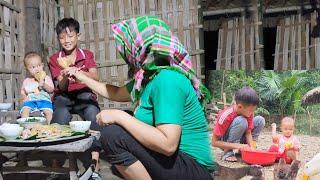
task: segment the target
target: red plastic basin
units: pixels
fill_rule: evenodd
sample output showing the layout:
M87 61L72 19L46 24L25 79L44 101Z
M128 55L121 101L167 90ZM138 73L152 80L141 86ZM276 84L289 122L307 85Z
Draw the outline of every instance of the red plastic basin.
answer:
M271 165L276 162L275 161L279 154L278 152L271 152L260 150L254 150L244 149L246 150L241 150L241 156L244 162L245 162L248 164L266 165Z

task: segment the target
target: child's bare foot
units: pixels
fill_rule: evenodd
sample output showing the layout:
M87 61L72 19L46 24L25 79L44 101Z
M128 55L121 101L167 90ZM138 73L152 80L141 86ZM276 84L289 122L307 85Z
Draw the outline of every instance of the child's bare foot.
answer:
M93 162L95 165L95 169L91 177L93 180L101 180L101 177L99 173L100 168L99 161L99 152L95 152L95 151L90 154L92 154L92 158Z

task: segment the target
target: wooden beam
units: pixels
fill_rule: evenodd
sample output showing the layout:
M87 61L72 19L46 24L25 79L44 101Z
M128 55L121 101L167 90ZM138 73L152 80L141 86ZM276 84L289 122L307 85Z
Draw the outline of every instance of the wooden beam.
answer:
M0 68L0 73L9 74L21 74L21 70L10 69L4 68Z
M215 16L228 14L232 14L241 13L245 11L245 8L241 7L237 8L223 9L221 9L204 11L203 14L204 17L209 16ZM274 8L264 9L266 10L262 13L265 14L269 14L285 12L292 11L299 11L301 10L301 6L290 6L288 7L284 7ZM312 9L311 5L307 5L303 7L305 10L309 10ZM249 11L253 11L257 8L255 7L249 7ZM319 5L318 8L320 7Z
M19 13L21 12L21 9L16 6L12 5L13 4L6 2L8 1L2 0L0 0L0 5L4 6Z

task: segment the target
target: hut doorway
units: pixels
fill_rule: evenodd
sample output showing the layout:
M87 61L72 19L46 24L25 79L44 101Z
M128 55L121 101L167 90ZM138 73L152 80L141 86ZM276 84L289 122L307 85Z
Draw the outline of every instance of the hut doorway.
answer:
M275 49L276 43L277 29L276 27L265 27L267 28L263 28L264 49L264 64L265 70L273 70L274 68L274 59Z
M248 19L243 16L237 16L233 17L225 18L220 18L215 20L211 20L211 19L204 21L204 28L208 30L205 34L204 40L205 44L206 61L206 65L214 65L214 68L209 67L210 69L221 70L238 70L242 69L249 70L257 70L262 68L261 59L261 53L263 46L261 43L262 38L260 35L261 22L256 20L257 19L249 18Z
M211 70L216 70L217 48L218 50L218 38L219 36L218 31L204 31L204 37L205 41L204 41L205 59L205 69L206 71Z

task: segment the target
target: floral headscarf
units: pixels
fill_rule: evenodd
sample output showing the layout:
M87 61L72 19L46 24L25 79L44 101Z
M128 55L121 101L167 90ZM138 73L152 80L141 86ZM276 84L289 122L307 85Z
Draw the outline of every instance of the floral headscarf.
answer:
M145 77L144 76L145 72L149 72L153 71L157 73L162 69L171 69L179 72L183 74L192 81L193 86L197 94L203 105L211 100L211 96L208 90L200 81L196 76L194 70L192 69L192 65L190 57L187 51L179 41L177 37L170 31L170 27L163 21L154 16L142 16L123 21L116 24L112 25L113 34L117 45L117 49L124 60L130 65L134 66L134 77L135 81L134 87L131 93L131 97L134 102L139 99L142 86L142 81ZM155 60L160 56L168 61L170 65L166 66L156 66Z

